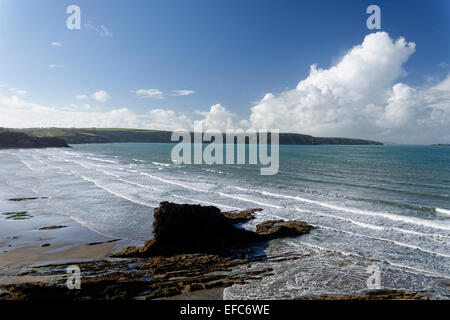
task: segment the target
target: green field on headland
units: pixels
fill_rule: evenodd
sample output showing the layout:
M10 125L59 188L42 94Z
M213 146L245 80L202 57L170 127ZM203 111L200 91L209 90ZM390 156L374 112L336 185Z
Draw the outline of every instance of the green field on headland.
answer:
M166 143L172 143L171 138L172 132L168 131L137 129L113 128L42 128L16 129L12 129L0 128L0 131L11 131L24 133L34 137L57 138L63 139L69 144L94 143L129 142ZM302 145L318 145L323 144L346 145L382 145L382 143L370 140L346 138L326 137L315 137L308 135L292 133L280 133L279 140L279 144Z

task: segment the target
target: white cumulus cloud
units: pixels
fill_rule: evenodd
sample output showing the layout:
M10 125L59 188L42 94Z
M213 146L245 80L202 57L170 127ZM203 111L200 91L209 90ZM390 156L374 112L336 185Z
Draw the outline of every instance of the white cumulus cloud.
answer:
M235 119L236 115L227 110L225 107L220 104L216 104L211 106L209 111L205 112L197 111L195 113L204 117L200 121L204 130L211 129L215 129L225 131L226 129L230 129L235 127L238 125L235 125L233 119Z
M348 51L338 63L328 69L321 69L312 64L308 78L299 82L295 89L285 91L277 95L269 93L251 108L250 123L253 128L279 129L283 132L291 132L306 133L318 136L342 136L366 138L402 142L423 143L439 140L443 133L450 134L449 110L450 100L447 82L448 78L433 88L412 88L398 81L406 73L402 66L415 51L415 44L402 38L394 40L385 32L378 32L367 35L361 44ZM442 118L438 121L438 114Z
M105 90L101 90L92 94L91 97L95 100L103 103L109 100L111 98Z

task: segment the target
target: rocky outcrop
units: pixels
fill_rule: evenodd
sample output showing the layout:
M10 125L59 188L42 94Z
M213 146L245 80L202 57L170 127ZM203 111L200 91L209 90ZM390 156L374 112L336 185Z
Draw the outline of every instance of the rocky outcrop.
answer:
M223 214L217 207L162 202L154 211L153 233L154 238L148 241L141 247L128 247L113 255L117 257L140 257L189 253L223 252L232 248L241 247L250 243L270 240L281 237L297 236L308 232L313 228L304 222L296 221L266 221L258 225L255 232L237 228L232 224L245 221L254 218L253 213L261 209L254 209L241 212Z
M242 223L252 219L254 219L254 213L263 210L260 208L253 208L255 209L250 209L242 211L224 212L223 213L224 216L233 224Z
M257 281L264 277L272 275L272 268L260 265L248 267L251 263L258 261L266 261L265 256L253 259L240 259L235 257L210 254L183 254L171 256L158 256L141 259L121 259L117 261L97 261L76 263L84 273L81 282L81 290L69 290L66 285L67 268L70 264L39 266L34 267L23 274L32 278L38 278L43 276L47 278L54 277L56 280L50 284L33 282L29 283L22 283L0 286L0 300L94 300L153 299L170 297L191 292L199 292L211 289L228 287L234 284L242 284L248 281ZM230 271L240 266L248 266L237 272ZM298 259L298 257L290 257L286 259L293 260Z
M256 280L272 275L272 268L253 262L295 260L300 257L294 255L268 257L261 251L261 244L251 246L251 242L259 242L285 236L293 236L307 233L312 227L303 222L295 221L267 221L257 226L256 232L240 229L234 225L255 218L254 213L263 209L251 209L239 212L222 212L216 207L163 202L154 211L153 233L154 238L141 247L128 247L112 256L129 259L85 262L76 264L84 271L81 283L82 290L68 290L65 281L61 281L60 274L66 274L67 265L36 266L20 275L32 277L55 277L53 283L20 283L0 287L0 300L79 300L102 299L154 299L174 296L202 290L221 288Z
M295 236L303 234L308 232L313 228L305 222L301 221L293 221L273 220L269 220L257 225L256 229L256 233L264 240L269 240L278 238Z
M17 148L41 148L64 147L69 147L65 140L59 138L53 137L36 137L30 136L24 133L16 132L12 132L6 131L4 132L0 132L0 149Z

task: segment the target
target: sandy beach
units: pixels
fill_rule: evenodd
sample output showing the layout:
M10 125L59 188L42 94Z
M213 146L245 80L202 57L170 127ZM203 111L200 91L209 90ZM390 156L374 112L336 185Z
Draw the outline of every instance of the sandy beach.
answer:
M46 199L30 199L18 201L10 201L13 194L8 194L0 202L0 213L2 221L0 225L0 285L29 282L39 282L52 280L48 277L34 276L28 276L22 271L33 266L82 262L105 259L116 250L131 243L130 241L113 238L100 234L82 225L70 218L50 212L46 203ZM12 212L27 212L27 217L18 219L9 218ZM39 202L43 208L39 209Z

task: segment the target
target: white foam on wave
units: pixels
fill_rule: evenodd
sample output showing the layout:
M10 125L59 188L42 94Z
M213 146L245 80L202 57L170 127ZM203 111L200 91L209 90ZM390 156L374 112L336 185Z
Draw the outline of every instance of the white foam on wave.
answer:
M87 169L91 169L92 167L92 166L86 163L75 160L67 159L56 156L49 156L49 159L53 158L54 159L66 162L74 163L79 165Z
M369 258L368 257L354 252L339 250L324 247L308 243L303 240L299 240L298 242L291 242L292 245L297 246L301 244L305 245L319 251L337 252L345 256L353 256L365 259ZM382 261L399 268L404 269L408 272L416 274L423 275L423 274L443 278L450 279L450 276L443 274L436 273L421 269L405 265L395 263L389 260L383 259Z
M135 203L145 206L153 208L157 207L157 205L144 202L133 199L127 196L114 191L102 185L97 181L91 178L83 176L81 176L81 178L89 182L93 183L98 187L116 196L129 201Z
M434 234L426 233L410 230L394 227L389 227L389 229L391 229L404 233L417 235L421 236L430 237L443 238L450 239L450 236L448 236L440 234Z
M156 188L145 185L140 184L135 182L124 179L118 175L111 173L105 170L96 168L95 170L96 170L110 176L112 176L123 182L137 186L143 188L155 191L161 191L161 189Z
M44 164L43 160L42 160L36 156L34 155L32 155L32 158L37 161L41 163L42 164Z
M169 167L172 165L170 164L156 162L152 162L152 164L159 166Z
M185 188L201 192L208 192L208 190L206 190L189 186L172 180L168 180L160 177L149 174L145 172L140 172L140 174L147 176L156 180L175 185Z
M315 225L317 226L326 229L351 235L353 236L362 237L374 240L393 243L394 244L399 246L408 248L421 251L426 253L443 257L448 258L450 258L450 255L430 250L417 246L406 243L400 242L395 240L378 237L375 237L357 233L339 229L329 227L320 225Z
M445 235L439 234L434 234L426 233L410 230L394 227L385 227L356 221L352 219L339 216L325 213L316 211L312 212L311 210L307 210L299 208L295 208L295 210L304 213L315 214L341 220L346 221L364 228L372 229L378 231L382 231L393 230L404 233L417 235L421 236L441 238L450 238L450 237ZM273 216L275 215L270 215Z
M446 215L450 215L450 210L447 209L437 208L436 207L435 211Z
M275 208L277 209L281 209L283 207L275 205L263 202L252 200L247 198L243 198L238 196L227 194L222 192L218 192L219 195L230 198L247 202L249 202L264 206Z
M80 157L81 156L80 153L75 152L63 151L65 153L69 155L73 155L77 157Z
M437 222L432 221L419 218L412 217L406 216L402 216L390 213L370 211L353 208L344 207L309 199L304 198L296 196L292 196L280 194L273 193L265 191L244 189L251 192L255 192L264 195L281 198L290 199L298 201L317 205L331 209L336 210L363 215L380 217L396 221L418 225L437 229L446 230L450 230L450 225L446 222L441 221ZM235 188L243 189L244 188L234 187Z
M106 159L102 159L93 157L85 157L88 159L100 162L109 163L117 164L120 162L111 160Z
M32 171L34 171L34 170L31 166L31 165L26 162L27 161L21 160L20 160L26 167Z
M75 163L85 168L89 169L93 169L99 172L101 172L107 175L112 176L126 183L134 185L143 188L155 191L161 191L160 189L144 185L134 182L124 179L118 175L108 172L105 170L88 166L87 166L81 162L73 160L71 160L60 158L62 160L69 162ZM123 168L119 168L119 170L123 170ZM61 168L58 169L62 170Z
M208 172L210 172L222 174L226 174L227 173L218 170L210 169L204 169Z
M146 161L138 159L132 159L133 161L138 162L145 163Z
M371 230L381 231L385 229L384 227L366 223L356 221L352 219L339 216L328 214L321 212L314 212L314 214L341 220L346 221L364 228L373 229ZM304 212L305 210L298 208L294 208L298 211Z

